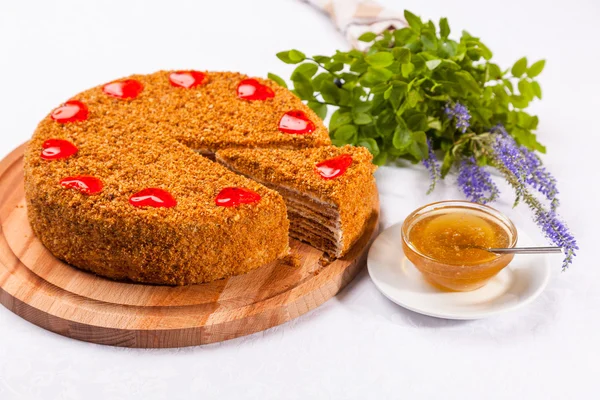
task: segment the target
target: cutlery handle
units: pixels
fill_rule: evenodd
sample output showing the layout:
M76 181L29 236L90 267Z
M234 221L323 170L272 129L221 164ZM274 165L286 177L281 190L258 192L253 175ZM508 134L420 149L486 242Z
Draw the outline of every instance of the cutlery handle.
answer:
M510 248L492 248L488 249L488 251L499 254L532 254L555 253L562 253L562 247L557 247L550 246L546 247L532 247Z

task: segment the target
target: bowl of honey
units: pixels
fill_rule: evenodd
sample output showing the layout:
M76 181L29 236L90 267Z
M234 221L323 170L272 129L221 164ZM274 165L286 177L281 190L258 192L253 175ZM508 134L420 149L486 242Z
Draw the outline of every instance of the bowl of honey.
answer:
M423 275L428 282L441 289L453 291L471 291L480 288L512 261L514 254L498 254L485 250L489 248L511 248L517 244L517 230L508 217L491 207L466 201L443 201L424 206L411 213L404 221L401 231L403 251L407 258Z

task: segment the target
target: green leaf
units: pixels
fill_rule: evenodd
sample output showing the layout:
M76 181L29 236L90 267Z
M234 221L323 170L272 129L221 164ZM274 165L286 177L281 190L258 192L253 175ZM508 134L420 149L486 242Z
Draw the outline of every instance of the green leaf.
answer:
M440 29L440 36L445 39L446 38L449 36L450 32L450 28L448 23L447 18L441 18L439 23Z
M394 56L388 52L380 52L367 56L365 59L368 64L374 67L384 68L392 64L394 60Z
M521 77L527 70L527 59L528 58L524 57L516 61L511 70L512 75L515 77Z
M313 101L309 101L307 104L321 119L325 119L325 118L327 114L327 105L317 102Z
M339 140L345 141L346 143L350 141L355 134L356 136L357 130L357 129L355 125L344 125L337 128L334 132L334 137Z
M288 50L290 51L285 51L277 53L277 57L284 62L288 64L296 64L301 62L305 60L306 58L305 54L297 50Z
M281 86L285 88L287 88L288 87L286 83L282 78L277 75L272 73L268 73L268 78L272 80Z
M517 108L522 109L527 107L529 103L529 101L524 96L518 95L520 96L514 95L510 97L511 101L511 102L515 108Z
M302 75L296 75L293 82L294 86L294 90L298 97L304 100L310 100L314 99L314 90L310 79Z
M371 32L367 32L359 36L358 40L364 42L370 42L374 40L377 36L375 33Z
M434 31L432 31L428 29L423 29L421 33L421 41L425 50L432 50L432 51L437 49L437 38Z
M538 82L536 81L532 81L531 84L532 90L535 96L539 98L537 99L542 99L542 91L540 86Z
M404 150L408 148L412 142L412 138L411 133L408 127L403 119L397 116L397 126L394 132L392 143L395 148L399 150Z
M361 74L367 71L368 67L368 65L364 60L360 59L355 59L350 66L350 71L355 72L359 74Z
M403 85L393 85L393 88L391 92L389 100L394 110L398 109L399 106L401 101L406 94L408 89L408 85L402 81Z
M393 87L391 84L385 91L383 94L384 98L384 99L388 100L391 96L393 88Z
M318 69L317 65L310 63L306 63L298 66L293 72L291 76L291 80L293 81L297 80L298 76L302 76L311 79Z
M333 62L329 63L326 63L325 66L328 70L332 72L336 72L340 71L344 68L344 64L341 62Z
M381 152L374 158L373 163L379 166L385 165L387 161L387 153L383 152Z
M402 46L411 43L415 42L417 39L417 33L413 29L409 28L404 28L397 30L395 30L393 34L396 42L396 46Z
M396 47L392 51L392 53L395 59L402 64L403 64L407 63L411 61L411 53L409 49Z
M435 70L442 62L442 60L436 59L437 60L432 60L428 61L425 63L428 69L431 70Z
M411 131L423 131L427 129L428 127L427 116L423 113L412 114L406 121L407 125Z
M351 113L347 112L341 112L340 110L336 110L332 116L329 125L329 130L331 131L335 131L338 127L351 123L353 119Z
M527 75L531 78L538 76L543 70L545 66L545 60L539 60L531 65L527 70Z
M464 71L459 71L454 73L462 87L471 91L477 94L481 93L481 88L478 83L469 72L462 70Z
M411 107L415 107L417 103L421 100L421 98L419 94L416 90L411 90L408 94L408 103L410 106Z
M406 78L413 72L415 68L414 64L410 63L402 64L401 69L402 76Z
M323 81L321 85L320 92L325 102L337 104L341 98L341 90L331 81Z
M374 158L375 157L380 153L379 147L375 139L369 138L363 138L358 141L357 145L360 146L365 147L370 151Z
M420 18L414 14L407 10L404 10L404 16L408 23L410 27L416 30L416 31L420 31L420 30L422 26L422 22Z
M384 138L392 137L394 131L397 125L395 117L393 113L388 109L387 109L379 115L375 122L376 127L376 131L378 135Z
M447 175L451 168L453 164L455 159L451 150L448 150L445 154L442 164L441 171L441 175L443 179Z
M412 132L411 137L412 137L412 141L408 149L408 151L415 159L419 161L427 158L429 149L427 142L427 138L425 132L420 131L418 132Z
M500 68L497 64L490 63L487 65L488 69L488 80L497 80L502 79L503 74Z
M478 44L478 48L482 56L486 60L490 60L493 54L492 53L490 49L482 43L480 41Z
M366 125L371 123L372 122L372 118L369 114L362 112L355 114L353 121L354 120L355 125Z
M333 77L330 73L326 72L324 72L315 76L312 81L313 87L316 91L321 91L321 89L323 82L328 81L333 82Z
M360 100L356 100L354 105L353 106L353 111L356 113L365 113L365 112L369 111L372 105L370 102L363 102Z
M428 117L427 120L427 127L424 129L433 129L439 131L443 130L442 129L442 125L441 121L437 118L433 117Z
M535 95L531 84L528 80L524 79L522 79L518 82L518 86L520 94L524 96L526 98L531 100Z
M455 41L449 40L444 40L439 43L438 44L438 55L442 57L450 57L452 58L456 56L458 52L459 47L457 43Z
M327 63L331 61L331 58L326 56L316 55L312 57L316 62L323 64Z
M388 80L392 77L393 73L387 69L383 68L369 67L367 74L364 75L364 78L368 81L375 83L383 82Z

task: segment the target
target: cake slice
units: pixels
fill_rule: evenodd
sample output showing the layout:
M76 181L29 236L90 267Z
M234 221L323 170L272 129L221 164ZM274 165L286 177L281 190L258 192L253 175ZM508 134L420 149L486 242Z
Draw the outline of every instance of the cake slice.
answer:
M377 193L375 181L373 174L376 168L372 163L372 156L366 148L349 146L339 148L331 146L296 150L268 149L231 149L221 150L216 153L217 161L237 173L248 177L280 193L284 199L290 222L290 237L306 242L333 257L339 258L345 255L364 230L372 212Z

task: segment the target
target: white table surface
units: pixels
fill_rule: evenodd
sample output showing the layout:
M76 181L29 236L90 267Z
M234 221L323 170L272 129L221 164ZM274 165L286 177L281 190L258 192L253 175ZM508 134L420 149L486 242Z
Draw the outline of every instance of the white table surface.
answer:
M549 60L541 79L545 99L532 107L540 117L540 140L549 147L545 162L560 180L562 214L577 236L582 249L570 271L560 274L560 258L554 259L556 273L545 293L527 308L491 319L467 322L434 319L408 312L382 297L364 270L346 290L313 312L284 325L254 335L214 345L170 350L146 350L113 348L75 341L40 329L0 306L0 399L201 399L208 398L305 399L470 398L585 399L600 394L600 267L591 250L599 246L597 155L598 138L600 50L598 36L599 3L595 0L547 1L387 0L387 4L435 19L447 15L455 32L465 28L484 39L501 65L508 66L522 55ZM328 53L347 45L324 16L294 0L212 1L29 1L3 0L0 4L0 158L29 137L40 119L69 96L102 82L133 73L147 73L160 69L238 70L265 77L269 70L287 77L292 69L276 60L275 52L294 47L311 54ZM450 182L426 198L427 181L424 170L386 166L376 172L382 201L382 227L388 227L425 202L461 196ZM526 209L511 210L512 194L504 186L503 200L495 206L508 213L531 235L543 242Z

